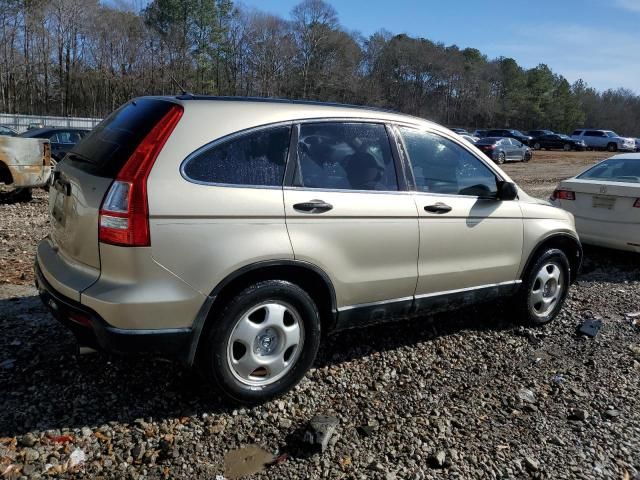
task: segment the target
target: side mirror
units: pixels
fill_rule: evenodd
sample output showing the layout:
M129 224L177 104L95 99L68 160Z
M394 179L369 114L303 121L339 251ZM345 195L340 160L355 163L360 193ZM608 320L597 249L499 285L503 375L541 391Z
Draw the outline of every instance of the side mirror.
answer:
M518 190L516 185L511 182L501 181L498 185L498 200L509 201L516 199L518 195Z

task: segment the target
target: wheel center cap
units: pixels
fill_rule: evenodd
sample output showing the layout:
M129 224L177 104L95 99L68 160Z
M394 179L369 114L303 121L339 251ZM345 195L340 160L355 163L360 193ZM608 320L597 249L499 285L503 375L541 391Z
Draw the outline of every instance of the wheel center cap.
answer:
M268 328L262 333L256 337L254 345L256 353L260 355L268 355L276 350L278 341L277 333L273 329Z

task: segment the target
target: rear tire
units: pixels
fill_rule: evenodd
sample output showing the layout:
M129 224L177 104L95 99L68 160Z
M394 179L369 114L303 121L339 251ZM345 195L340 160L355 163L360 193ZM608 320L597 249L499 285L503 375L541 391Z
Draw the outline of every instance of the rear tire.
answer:
M220 316L210 320L215 323L210 330L199 356L199 363L205 374L219 389L223 395L234 402L249 404L257 404L283 394L295 386L313 364L320 344L321 333L320 318L317 307L307 292L291 282L279 280L267 280L251 285L238 294L224 306Z
M570 151L572 149L570 144L564 144L563 146L563 150L566 152Z
M522 322L534 327L546 324L555 319L562 307L567 296L570 280L570 264L564 252L559 249L548 249L542 253L528 269L523 278L520 291L515 299L516 307Z

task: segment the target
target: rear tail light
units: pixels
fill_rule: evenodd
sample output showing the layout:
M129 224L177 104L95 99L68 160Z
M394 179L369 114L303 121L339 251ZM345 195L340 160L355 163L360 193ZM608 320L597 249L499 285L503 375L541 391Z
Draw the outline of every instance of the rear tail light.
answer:
M174 104L165 115L153 128L136 148L119 173L107 192L101 206L99 224L99 240L104 243L122 246L150 246L149 214L147 192L147 179L157 157L183 114L183 107Z
M637 198L633 206L636 208L640 208L640 198Z
M556 189L551 196L552 200L560 199L558 200L575 200L575 192L567 190Z

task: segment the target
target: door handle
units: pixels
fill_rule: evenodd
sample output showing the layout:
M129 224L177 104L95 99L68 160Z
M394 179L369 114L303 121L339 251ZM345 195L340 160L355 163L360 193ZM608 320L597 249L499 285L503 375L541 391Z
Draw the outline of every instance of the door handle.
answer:
M432 205L428 205L424 207L424 210L431 213L442 214L450 212L452 209L452 207L443 203L439 202L436 202L438 203Z
M332 205L321 200L310 200L312 201L294 204L293 207L296 210L312 213L322 213L330 210L334 207Z

